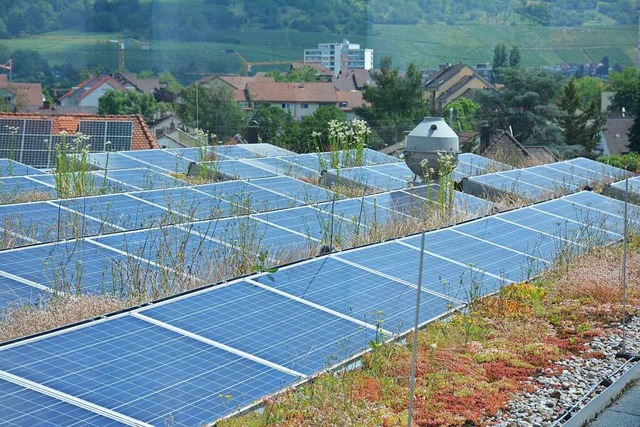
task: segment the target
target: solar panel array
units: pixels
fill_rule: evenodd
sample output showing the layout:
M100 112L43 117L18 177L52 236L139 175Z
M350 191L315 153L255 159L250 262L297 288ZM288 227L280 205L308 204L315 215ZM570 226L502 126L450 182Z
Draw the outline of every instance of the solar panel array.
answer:
M9 159L36 167L49 167L54 156L54 147L52 144L51 135L52 123L50 119L0 119L0 158Z
M33 426L56 418L69 423L78 421L94 425L197 425L215 420L251 406L265 396L304 381L323 370L347 363L366 351L380 323L388 338L411 331L414 314L421 236L412 236L313 259L285 267L274 273L260 273L222 285L211 287L102 319L0 347L0 399L4 422ZM422 324L463 306L470 298L495 292L502 284L527 279L543 270L562 254L582 252L592 246L621 239L623 227L623 202L585 191L550 201L427 233L420 320ZM101 253L78 253L106 248L87 241L78 248L59 248L55 252L73 252L79 258L101 262ZM16 272L32 261L15 255ZM640 208L632 205L632 224L638 228ZM153 256L155 248L139 247L139 256ZM268 213L281 215L290 209ZM43 402L33 411L33 402ZM113 240L121 233L104 237ZM262 221L258 216L246 220Z
M636 176L628 179L628 187L627 189L627 184L624 180L613 183L609 185L603 190L603 194L625 201L627 190L628 189L628 197L629 201L636 204L640 204L640 176Z
M510 194L534 201L546 200L562 194L572 193L598 184L603 185L623 178L629 175L628 171L585 158L578 158L562 162L547 164L521 169L510 170L469 177L462 180L463 191L480 197Z

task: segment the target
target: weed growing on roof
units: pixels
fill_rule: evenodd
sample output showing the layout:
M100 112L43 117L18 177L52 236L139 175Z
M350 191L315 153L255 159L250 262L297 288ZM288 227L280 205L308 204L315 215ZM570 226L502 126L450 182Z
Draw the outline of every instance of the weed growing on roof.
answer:
M65 198L106 193L106 179L101 187L96 186L95 175L90 173L90 166L88 158L90 151L89 136L79 132L74 135L69 143L69 134L63 131L60 134L61 138L61 142L55 145L56 166L53 172L57 194L59 198Z

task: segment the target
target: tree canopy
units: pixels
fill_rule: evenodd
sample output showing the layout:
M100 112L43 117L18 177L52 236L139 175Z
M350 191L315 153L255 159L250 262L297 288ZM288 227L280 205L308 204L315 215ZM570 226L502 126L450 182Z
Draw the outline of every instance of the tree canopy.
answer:
M582 101L577 88L576 80L572 78L564 87L562 95L559 102L562 114L559 117L558 121L562 129L565 145L581 145L584 149L585 154L590 154L595 147L599 140L599 134L604 123L604 119L599 110L597 105L594 100L585 108L583 108Z
M635 67L627 67L620 72L611 72L609 78L610 89L615 92L609 110L620 115L623 107L629 114L640 114L640 111L637 111L635 101L636 95L640 89L640 73Z

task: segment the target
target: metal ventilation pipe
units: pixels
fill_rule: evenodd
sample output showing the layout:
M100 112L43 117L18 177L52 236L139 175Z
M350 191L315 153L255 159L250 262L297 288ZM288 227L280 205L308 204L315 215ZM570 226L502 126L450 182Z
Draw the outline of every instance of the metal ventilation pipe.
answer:
M404 158L407 165L415 175L424 177L426 169L433 169L434 176L438 176L440 167L439 158L439 153L449 153L454 155L454 162L457 162L457 156L459 152L459 139L457 135L441 117L425 117L421 123L406 136L406 144L404 154ZM426 168L422 161L426 160Z

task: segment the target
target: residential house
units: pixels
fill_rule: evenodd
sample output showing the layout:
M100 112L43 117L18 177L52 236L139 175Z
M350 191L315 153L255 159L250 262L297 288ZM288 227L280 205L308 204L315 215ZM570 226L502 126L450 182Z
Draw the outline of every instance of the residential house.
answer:
M539 146L523 146L510 132L503 130L498 130L492 133L488 125L482 125L480 133L480 142L474 151L478 154L491 159L515 166L521 166L545 163L549 163L557 161L556 157L545 147Z
M161 148L141 115L118 116L106 116L91 114L66 114L48 115L33 113L0 113L0 153L14 152L13 159L35 167L52 167L55 163L55 155L56 145L61 143L64 138L71 139L79 132L90 137L89 141L90 151L95 152ZM9 134L5 124L19 129L17 135ZM63 132L69 137L64 137Z
M628 133L634 121L634 117L608 117L603 127L601 134L601 139L595 149L603 155L610 155L615 156L627 153L629 150L628 146L629 142Z
M119 72L112 75L114 79L122 84L127 90L135 90L142 93L153 95L154 91L167 85L162 83L156 78L138 78L135 73Z
M257 103L264 103L284 109L294 118L299 120L314 113L322 106L334 105L340 108L353 118L354 116L353 109L363 104L362 93L354 91L338 91L331 82L309 82L301 83L256 81L247 83L246 90L247 99L253 105Z
M371 70L357 69L343 69L337 76L332 79L333 84L338 90L345 91L362 91L365 86L375 86L375 82L371 75Z
M177 128L171 128L158 135L156 135L158 143L161 148L182 148L199 147L203 146L203 142L199 141L196 137L176 127Z
M264 82L273 83L274 79L263 74L258 74L254 76L221 75L211 76L206 76L197 82L201 84L212 88L225 87L231 90L239 106L244 109L250 108L250 107L246 94L247 84L255 82Z
M167 113L157 117L151 122L148 123L149 129L150 127L152 133L158 138L163 134L168 132L171 130L183 127L183 120L172 112Z
M0 74L0 110L13 111L32 111L42 108L44 103L44 98L41 83L9 82L6 74Z
M121 82L115 79L110 75L106 74L102 74L88 79L71 89L59 99L60 105L64 107L67 106L92 107L97 112L99 100L100 97L109 90L116 90L123 91L127 89Z
M309 67L313 68L316 72L317 80L327 82L331 81L333 77L332 71L320 63L312 63L296 62L291 63L291 70L300 68Z
M469 66L464 64L457 64L452 66L446 66L428 76L424 94L425 99L432 108L441 111L446 105L460 97L471 98L474 92L480 90L495 90L494 86L487 80Z

